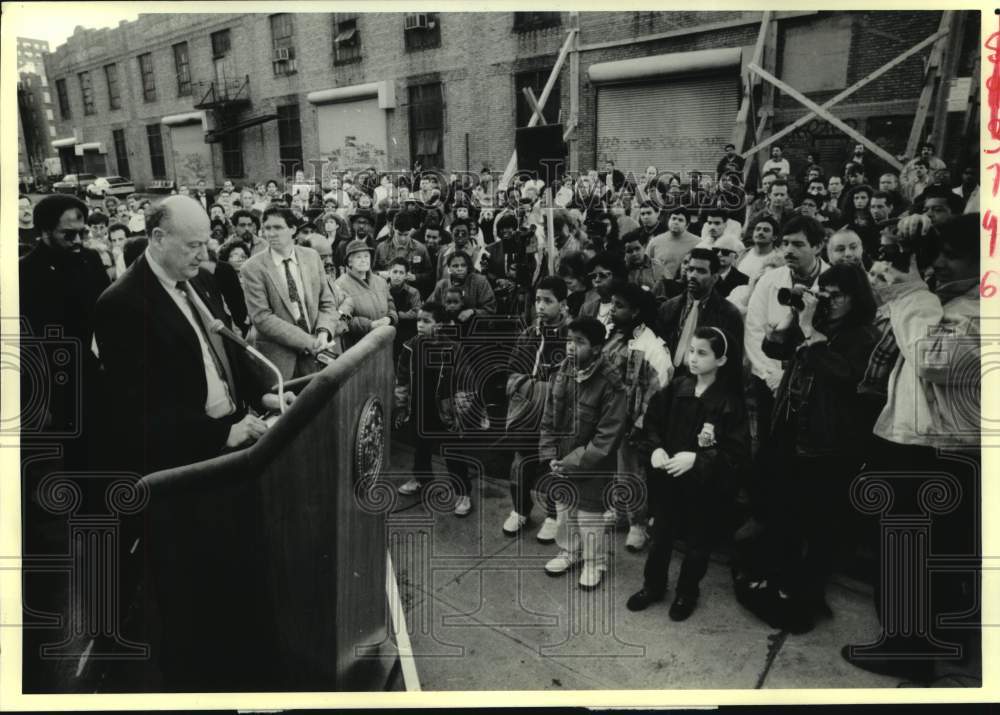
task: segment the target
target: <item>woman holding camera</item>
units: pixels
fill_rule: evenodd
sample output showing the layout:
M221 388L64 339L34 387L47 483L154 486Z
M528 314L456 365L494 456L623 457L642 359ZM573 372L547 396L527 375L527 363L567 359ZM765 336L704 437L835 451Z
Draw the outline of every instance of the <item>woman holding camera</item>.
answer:
M776 582L793 630L800 632L810 630L816 617L833 615L825 602L825 586L831 572L836 546L847 539L848 486L862 463L862 449L872 428L856 392L878 335L873 326L876 303L867 277L859 267L840 263L820 275L816 292L799 288L792 290L789 316L767 331L762 346L765 355L788 363L776 395L769 442L772 486L768 501L769 553L773 560L771 579Z

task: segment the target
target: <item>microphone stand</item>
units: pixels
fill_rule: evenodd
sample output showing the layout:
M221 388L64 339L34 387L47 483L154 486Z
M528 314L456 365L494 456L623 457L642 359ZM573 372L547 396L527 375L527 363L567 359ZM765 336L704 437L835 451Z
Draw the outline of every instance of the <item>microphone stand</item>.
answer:
M227 327L224 322L212 314L202 305L200 300L191 302L204 316L208 330L225 338L236 344L271 370L277 378L279 410L282 415L286 408L284 400L284 384L282 374L275 364L242 338Z
M222 320L214 319L208 329L237 344L249 354L256 358L273 372L277 379L279 407L280 413L284 414L286 407L283 397L284 393L284 387L282 374L275 364L242 338L226 327Z

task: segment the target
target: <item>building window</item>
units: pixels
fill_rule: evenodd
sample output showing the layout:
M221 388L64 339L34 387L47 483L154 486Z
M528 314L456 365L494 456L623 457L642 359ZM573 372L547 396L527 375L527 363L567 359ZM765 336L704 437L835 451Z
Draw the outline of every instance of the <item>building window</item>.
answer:
M229 29L224 29L211 34L211 44L213 57L222 57L228 54L231 48L231 37Z
M404 17L404 36L406 51L414 51L439 47L441 39L440 28L440 22L438 13L406 13Z
M149 148L152 175L154 179L161 179L166 178L166 171L161 130L161 125L157 123L146 125L147 137Z
M561 23L561 17L559 12L515 12L513 27L514 31L527 31L552 27L558 27Z
M143 96L145 102L152 102L156 101L156 92L151 53L146 53L138 56L138 60L142 82Z
M276 76L293 74L296 70L293 25L293 17L289 12L270 16L272 43L272 63L273 71Z
M121 108L121 102L119 88L117 69L117 64L109 64L104 67L108 91L109 103L109 109L116 110Z
M536 99L540 100L543 89L551 73L551 69L520 72L515 77L516 103L516 127L526 127L530 121L533 111L523 92L524 88L531 87ZM543 117L548 124L557 123L559 119L560 103L560 91L559 76L556 80L548 99L543 109Z
M71 114L70 103L69 101L67 87L65 79L58 79L56 82L56 86L59 105L61 118L64 119L71 119Z
M85 115L91 115L95 114L95 108L93 90L89 71L87 72L82 72L78 74L81 90Z
M117 129L112 131L117 167L118 175L128 178L130 177L130 170L124 132L124 129Z
M357 15L349 15L338 13L334 15L334 38L333 47L335 64L345 64L361 60L361 46L357 23Z
M224 174L227 177L238 178L244 176L244 170L242 144L242 135L238 130L222 136L222 151Z
M443 98L441 82L409 87L409 111L411 158L414 167L419 164L421 169L443 169Z
M279 162L287 176L293 176L296 169L303 167L303 158L299 109L298 104L277 106L279 142Z
M187 42L182 42L177 44L173 45L173 49L178 92L178 96L183 96L190 95L192 91L188 50L188 46Z

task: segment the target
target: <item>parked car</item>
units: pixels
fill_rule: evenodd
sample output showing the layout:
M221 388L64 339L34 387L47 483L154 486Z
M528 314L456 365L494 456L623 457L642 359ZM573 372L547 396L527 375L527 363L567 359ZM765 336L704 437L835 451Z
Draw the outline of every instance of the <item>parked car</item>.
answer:
M77 174L66 174L63 178L52 185L53 191L60 193L69 193L82 197L88 186L98 178L96 175L87 173L81 173Z
M87 188L87 193L88 197L96 199L102 199L107 196L126 196L136 192L134 183L129 179L119 176L110 176L108 177L100 177Z

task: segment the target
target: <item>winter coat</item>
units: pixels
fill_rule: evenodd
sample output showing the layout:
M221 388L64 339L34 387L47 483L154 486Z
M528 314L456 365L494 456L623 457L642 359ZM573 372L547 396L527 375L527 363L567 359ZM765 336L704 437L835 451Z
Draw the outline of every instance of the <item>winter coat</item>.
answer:
M505 394L508 398L507 419L507 430L509 434L537 434L540 426L550 378L565 358L568 333L568 322L564 317L557 325L545 326L534 325L527 328L517 337L511 356Z
M673 365L663 343L650 328L644 325L638 325L629 336L617 329L613 331L602 351L605 358L616 370L625 387L627 410L626 438L635 430L641 430L648 404L653 395L670 383L673 373Z
M462 288L463 303L464 307L473 309L477 315L493 315L496 310L496 301L492 290L486 277L473 271L467 275ZM452 287L451 277L445 277L438 282L430 299L443 304L448 289Z
M701 479L711 479L718 487L732 486L733 480L750 458L750 436L744 401L718 379L699 396L695 395L697 377L690 375L679 375L665 388L653 395L648 406L639 448L647 465L651 454L657 448L663 448L671 457L682 451L695 452L697 456L692 470L679 478L690 476ZM712 425L715 444L699 446L699 435L706 424ZM672 478L663 471L648 470L652 479L662 474L665 478Z
M791 428L794 433L782 435L794 441L796 455L804 456L841 455L859 450L866 445L873 426L856 389L868 366L868 359L878 339L878 332L872 324L853 326L831 333L827 340L805 345L801 328L796 321L788 330L775 331L764 339L761 349L770 358L789 362L777 392L772 418L772 433Z
M584 511L603 512L605 508L604 490L617 470L617 451L624 431L626 416L625 390L615 370L601 355L588 368L578 373L571 360L565 360L551 379L544 407L539 448L542 464L547 465L553 459L559 459L564 465L563 474L575 488L575 505Z

